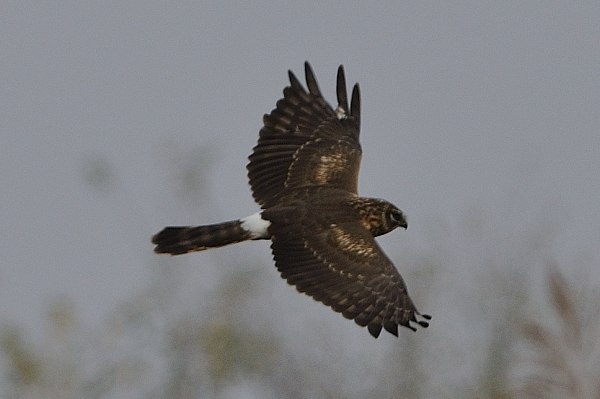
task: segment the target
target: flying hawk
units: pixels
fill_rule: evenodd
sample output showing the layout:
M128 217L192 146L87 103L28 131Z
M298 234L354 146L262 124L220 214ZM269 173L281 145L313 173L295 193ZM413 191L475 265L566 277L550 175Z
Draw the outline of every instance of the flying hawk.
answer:
M308 93L293 73L289 71L290 86L286 87L274 110L263 118L264 125L260 132L258 143L249 157L248 176L254 199L262 207L261 211L241 219L217 224L192 227L167 227L151 238L156 252L176 255L218 247L247 240L270 239L276 267L287 282L361 326L367 326L371 335L377 339L383 328L397 337L399 325L416 330L411 321L423 327L428 326L429 316L418 312L407 291L406 285L396 268L373 238L401 227L408 228L403 212L385 200L357 196L357 184L362 151L359 141L360 119L360 96L358 83L354 86L349 108L343 65L337 71L337 108L332 108L323 98L310 64L305 62L305 71Z

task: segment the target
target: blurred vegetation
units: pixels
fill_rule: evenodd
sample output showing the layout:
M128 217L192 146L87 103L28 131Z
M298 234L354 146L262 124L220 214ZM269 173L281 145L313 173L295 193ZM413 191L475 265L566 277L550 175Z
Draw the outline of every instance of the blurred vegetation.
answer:
M523 335L533 350L529 362L531 368L523 379L522 393L525 398L555 398L596 399L600 398L600 306L595 306L588 312L582 304L590 303L586 298L582 298L555 266L548 271L547 282L550 299L550 306L555 315L554 323L541 322L536 320L527 321L522 330Z
M6 327L0 334L0 348L8 363L7 368L6 377L11 380L17 385L28 386L37 383L40 379L40 374L42 366L41 359L37 358L27 344L23 340L23 333L14 327Z
M327 319L312 315L273 299L275 278L265 265L252 265L251 257L231 261L229 266L201 264L203 271L228 270L217 274L210 290L199 292L193 303L182 304L179 295L183 285L176 271L181 267L172 258L160 257L150 287L126 300L102 325L92 327L81 324L71 300L59 298L47 308L47 333L42 342L33 343L27 332L6 323L0 331L0 354L2 377L0 396L8 398L265 398L470 398L489 399L534 398L579 398L600 399L600 306L593 294L585 295L568 283L557 267L547 267L545 224L535 225L521 235L497 238L492 221L487 223L484 209L470 209L457 233L436 219L431 253L406 256L398 266L407 277L413 296L418 293L420 307L433 314L432 327L414 334L405 329L397 340L391 336L373 340L366 331L328 310ZM202 195L207 166L195 150L171 164L170 173L184 199ZM114 186L115 171L102 157L94 157L84 165L84 181L103 192ZM547 277L543 285L551 297L547 303L536 296L535 270ZM327 321L334 318L343 325L341 331Z

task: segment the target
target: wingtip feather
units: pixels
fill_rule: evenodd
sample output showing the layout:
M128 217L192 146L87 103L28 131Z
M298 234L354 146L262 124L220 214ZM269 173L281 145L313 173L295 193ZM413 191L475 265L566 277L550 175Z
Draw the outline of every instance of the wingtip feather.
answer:
M359 85L360 84L356 83L353 88L351 102L351 109L350 114L356 121L359 126L360 126L360 90Z
M337 92L338 106L344 113L346 116L348 113L348 104L346 84L344 69L343 65L338 66L337 79L337 83L336 90Z
M309 93L318 96L322 96L313 70L309 62L305 60L305 76Z

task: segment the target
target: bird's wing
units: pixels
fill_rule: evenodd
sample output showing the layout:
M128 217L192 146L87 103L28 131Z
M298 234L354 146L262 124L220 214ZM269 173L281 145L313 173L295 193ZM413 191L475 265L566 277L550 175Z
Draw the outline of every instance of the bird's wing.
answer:
M362 326L367 326L369 331L374 337L378 337L382 328L397 336L399 325L414 329L411 321L427 328L428 322L416 319L419 315L427 320L431 317L419 313L408 293L405 283L391 261L384 253L370 233L359 221L349 219L324 225L324 220L315 215L308 217L297 214L289 215L279 222L272 225L272 249L276 265L282 276L299 291L307 294ZM268 215L275 221L278 216Z
M271 199L287 188L326 185L356 193L361 154L361 148L359 142L360 116L360 97L358 84L354 85L350 109L348 103L343 65L339 67L337 78L337 91L338 105L335 110L323 98L310 64L306 61L305 70L308 92L304 88L294 74L289 70L290 85L283 90L284 97L277 102L276 107L271 113L264 116L264 125L260 132L258 143L249 158L248 175L254 198L259 205L267 207Z

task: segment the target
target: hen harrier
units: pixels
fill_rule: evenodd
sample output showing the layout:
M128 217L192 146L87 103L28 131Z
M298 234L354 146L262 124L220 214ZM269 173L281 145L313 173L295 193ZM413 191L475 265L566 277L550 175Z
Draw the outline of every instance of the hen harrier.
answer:
M182 254L249 240L270 239L276 267L287 282L361 326L367 326L371 335L377 339L383 328L397 337L399 325L415 330L411 322L428 328L428 322L416 318L430 319L429 315L419 313L409 295L405 283L393 264L373 238L400 227L407 228L407 222L401 210L385 200L357 196L357 183L362 150L359 141L360 115L360 96L358 83L354 86L349 108L343 65L337 71L337 106L334 110L323 98L310 64L306 61L305 70L308 93L294 74L289 70L290 86L286 87L274 110L263 118L264 125L260 132L258 143L249 157L248 175L254 199L263 208L260 212L238 220L196 227L167 227L152 238L156 253Z

